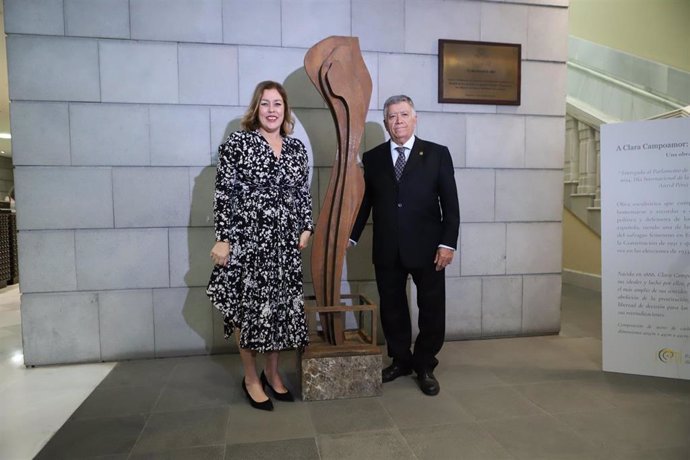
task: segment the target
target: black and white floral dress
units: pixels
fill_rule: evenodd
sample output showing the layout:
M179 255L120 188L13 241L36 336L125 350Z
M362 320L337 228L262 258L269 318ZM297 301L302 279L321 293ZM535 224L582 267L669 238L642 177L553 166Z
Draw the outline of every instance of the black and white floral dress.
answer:
M298 247L299 237L302 232L313 228L308 176L308 159L304 144L299 139L284 137L280 159L275 157L269 144L258 131L236 131L219 148L214 203L215 236L217 241L228 241L231 246L229 261L225 267L215 266L206 290L213 304L224 314L226 339L236 327L240 329L240 347L260 352L275 351L295 348L302 349L308 344L308 333L304 305L301 255Z

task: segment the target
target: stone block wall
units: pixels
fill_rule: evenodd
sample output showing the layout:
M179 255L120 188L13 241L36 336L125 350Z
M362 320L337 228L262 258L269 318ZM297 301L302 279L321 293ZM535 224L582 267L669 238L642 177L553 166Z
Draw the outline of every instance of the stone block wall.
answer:
M448 300L447 339L506 336L557 332L560 325L561 221L567 38L567 0L480 1L476 0L108 0L5 0L5 11L17 204L25 363L32 365L223 352L235 348L223 341L220 317L212 310L203 292L211 268L208 253L213 241L211 205L217 146L236 128L257 81L271 78L285 83L298 123L295 135L305 141L311 154L313 206L317 211L325 193L336 144L332 117L302 69L307 48L329 35L357 35L374 84L363 148L370 148L386 140L381 107L388 95L405 92L415 100L419 118L417 135L450 146L458 180L462 219L460 254L447 270ZM437 100L438 38L522 43L522 106L440 104ZM366 293L377 300L371 264L371 233L367 229L359 246L348 253L343 290ZM310 290L309 254L305 253L305 277Z

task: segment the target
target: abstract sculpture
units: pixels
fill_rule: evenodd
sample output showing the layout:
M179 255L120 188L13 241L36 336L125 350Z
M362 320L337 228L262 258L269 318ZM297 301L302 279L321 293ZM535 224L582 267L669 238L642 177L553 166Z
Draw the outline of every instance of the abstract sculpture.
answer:
M351 230L364 192L363 172L356 162L364 130L372 87L372 82L362 57L357 38L333 36L325 39L309 49L305 57L306 73L330 108L336 126L337 138L337 150L327 192L317 221L312 248L311 267L315 295L306 298L305 308L310 326L310 344L301 357L303 400L318 400L381 395L381 352L376 342L377 320L376 306L363 295L345 295L340 293L343 264ZM354 314L358 328L346 329L346 314Z
M341 299L340 288L344 257L348 245L349 237L364 191L364 183L361 169L357 164L357 157L364 130L365 122L372 90L372 82L361 54L357 37L332 36L321 41L308 50L304 60L306 73L328 105L335 122L338 141L338 148L324 202L317 222L312 251L311 268L317 306L339 306ZM320 314L322 329L328 342L338 345L343 342L344 320L343 315Z

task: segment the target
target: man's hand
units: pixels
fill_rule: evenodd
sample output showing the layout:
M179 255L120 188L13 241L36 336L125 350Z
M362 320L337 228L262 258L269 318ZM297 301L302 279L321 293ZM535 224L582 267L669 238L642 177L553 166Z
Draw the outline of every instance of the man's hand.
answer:
M441 271L452 262L454 255L454 251L448 248L438 247L434 261L436 267L436 271Z

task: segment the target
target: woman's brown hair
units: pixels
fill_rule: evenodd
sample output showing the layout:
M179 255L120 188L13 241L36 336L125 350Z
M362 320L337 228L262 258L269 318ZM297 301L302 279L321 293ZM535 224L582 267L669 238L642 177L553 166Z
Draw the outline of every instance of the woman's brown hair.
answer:
M284 119L280 129L281 136L292 134L294 127L294 122L288 101L287 94L283 86L276 81L261 81L255 88L250 104L241 121L241 126L244 130L251 131L258 129L260 127L259 116L259 110L261 99L265 90L276 89L283 99L284 107Z

